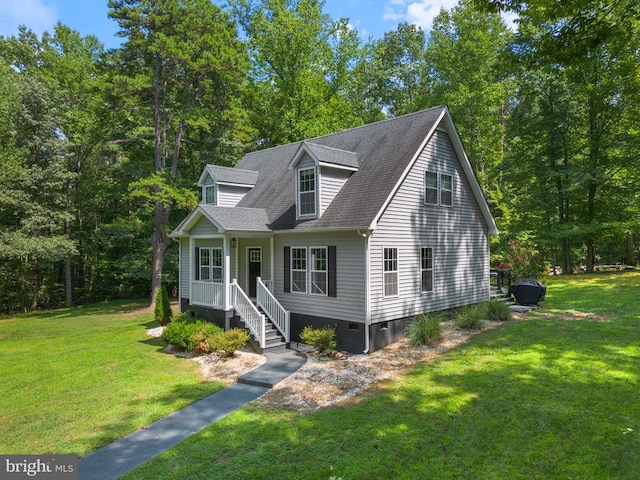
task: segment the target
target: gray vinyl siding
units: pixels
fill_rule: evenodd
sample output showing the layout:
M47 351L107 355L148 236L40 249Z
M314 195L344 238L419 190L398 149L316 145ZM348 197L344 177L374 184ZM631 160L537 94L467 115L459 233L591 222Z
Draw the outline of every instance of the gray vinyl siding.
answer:
M217 201L219 206L228 207L234 207L250 189L243 187L228 185L218 185L218 196Z
M306 153L304 153L304 154L297 164L296 167L298 169L308 168L315 167L315 163L313 159Z
M195 225L191 229L189 232L190 235L199 235L197 236L206 235L214 235L219 233L217 229L207 218L201 217Z
M284 234L275 236L275 288L276 296L286 309L294 313L358 323L365 322L366 301L365 288L365 240L354 232L325 232L312 234ZM297 247L313 247L336 246L336 274L337 296L333 297L296 293L284 293L284 246Z
M189 240L186 238L181 238L180 240L180 294L182 298L190 298L190 282L189 278L190 272L190 263Z
M327 167L321 167L320 176L320 189L321 195L320 210L320 214L322 214L333 200L351 174L353 172L346 170Z
M442 310L489 299L489 259L488 228L480 212L446 132L437 131L428 143L381 217L371 238L370 261L371 314L373 323L411 316L422 312ZM424 205L424 170L428 170L453 175L453 207ZM383 298L383 251L384 247L398 247L398 297ZM433 291L422 293L420 289L420 255L422 247L433 247Z

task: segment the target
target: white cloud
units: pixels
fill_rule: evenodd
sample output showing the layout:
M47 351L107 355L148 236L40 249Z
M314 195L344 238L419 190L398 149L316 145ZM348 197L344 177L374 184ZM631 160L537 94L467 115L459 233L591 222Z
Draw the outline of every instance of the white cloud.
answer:
M407 22L421 27L426 32L430 31L432 26L433 20L440 12L442 8L449 10L456 6L458 2L457 0L442 0L438 2L429 1L413 2L408 5L406 15Z
M52 30L58 18L55 7L49 5L45 5L42 0L0 0L0 35L5 36L9 36L17 34L19 25L24 25L36 33L40 34L47 30Z
M441 9L451 10L459 3L458 0L441 0L437 1L429 0L408 1L404 0L390 0L385 6L383 19L398 22L406 21L410 24L416 25L422 28L426 33L431 30L434 18L440 13ZM508 27L515 31L517 25L513 22L518 16L512 13L503 13L502 17Z

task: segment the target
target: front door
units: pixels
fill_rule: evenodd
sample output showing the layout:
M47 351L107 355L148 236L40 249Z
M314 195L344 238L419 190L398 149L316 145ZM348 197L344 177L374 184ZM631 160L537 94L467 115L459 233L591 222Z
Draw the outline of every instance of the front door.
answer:
M261 247L254 247L252 248L248 248L248 274L249 284L248 289L249 293L249 297L254 298L256 297L257 291L256 283L258 277L261 277L262 251Z

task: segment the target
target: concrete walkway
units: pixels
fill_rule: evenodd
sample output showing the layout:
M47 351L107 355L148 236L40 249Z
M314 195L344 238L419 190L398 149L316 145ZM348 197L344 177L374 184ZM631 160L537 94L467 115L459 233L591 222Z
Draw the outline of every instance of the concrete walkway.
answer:
M306 361L307 357L294 350L287 350L283 348L266 354L267 360L263 365L239 378L237 383L190 405L154 423L84 457L79 460L79 480L113 480L163 452L249 402L258 398L280 381L297 371Z

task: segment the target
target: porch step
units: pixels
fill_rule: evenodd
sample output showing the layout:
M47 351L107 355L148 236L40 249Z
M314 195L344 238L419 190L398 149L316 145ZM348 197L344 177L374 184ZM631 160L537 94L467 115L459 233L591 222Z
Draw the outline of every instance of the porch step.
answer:
M515 313L525 313L533 309L539 308L537 306L525 305L520 305L516 303L513 299L510 294L505 294L493 286L490 291L490 300L502 301L509 305L510 310Z
M268 317L266 317L265 336L265 348L260 348L258 340L254 338L254 334L251 334L250 342L255 350L261 353L275 349L285 347L287 345L283 337ZM244 325L242 318L238 316L238 322Z

